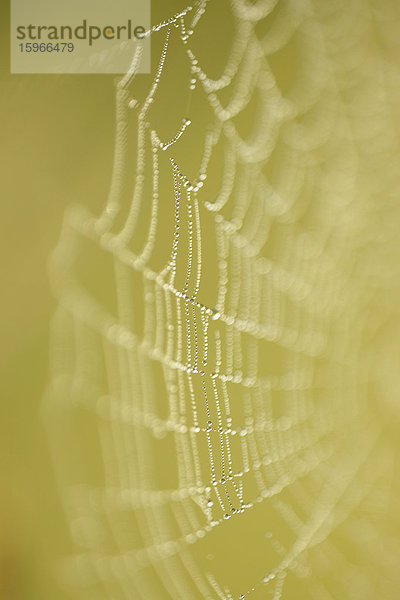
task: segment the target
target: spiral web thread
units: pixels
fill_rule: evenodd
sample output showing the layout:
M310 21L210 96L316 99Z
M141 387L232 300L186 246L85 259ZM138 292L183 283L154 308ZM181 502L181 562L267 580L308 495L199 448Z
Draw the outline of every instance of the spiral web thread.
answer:
M77 206L67 212L53 263L53 280L60 302L52 325L51 373L46 406L55 449L66 430L63 462L55 456L65 507L78 553L67 562L66 573L75 594L85 598L200 598L228 600L235 598L395 598L398 542L384 526L393 493L395 450L384 433L386 404L376 410L370 384L381 376L364 339L374 337L394 310L382 297L392 297L396 275L396 195L397 117L390 102L398 79L390 57L396 46L379 47L379 31L388 37L396 17L396 6L360 1L330 3L301 0L233 0L223 8L234 18L232 49L220 78L209 78L192 46L213 1L196 3L152 29L153 51L160 47L159 62L142 101L133 98L139 50L129 71L117 84L115 159L109 200L100 218ZM188 66L187 94L200 97L212 115L212 127L199 113L197 125L202 128L200 161L192 157L189 137L198 113L183 114L180 127L165 140L153 124L152 115L173 42ZM81 240L88 240L112 259L115 279L106 280L116 295L116 312L104 307L74 274ZM296 77L290 89L283 92L270 62L296 38ZM123 177L133 169L128 160L128 123L136 126L133 198L123 220ZM92 440L101 482L74 475L86 457L75 446ZM254 112L254 129L243 137L236 122L247 111ZM217 185L207 177L215 159L221 176ZM174 220L171 231L160 216L161 203ZM169 229L161 257L155 258L163 229ZM80 434L74 440L68 425L77 416Z

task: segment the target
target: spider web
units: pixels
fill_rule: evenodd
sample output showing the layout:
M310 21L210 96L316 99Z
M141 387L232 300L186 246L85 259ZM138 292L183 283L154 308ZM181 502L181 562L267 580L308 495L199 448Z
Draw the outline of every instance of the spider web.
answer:
M398 112L392 99L398 87L396 32L399 6L355 0L331 3L302 0L233 0L229 3L200 1L154 27L149 33L158 62L151 78L135 79L140 48L128 73L116 84L116 138L111 188L104 211L97 217L79 205L67 210L60 241L52 260L52 278L59 303L52 325L50 377L45 407L63 502L77 552L65 562L63 575L74 597L118 599L157 598L225 600L269 598L394 598L398 589L395 430L399 380L395 358L398 335L398 193Z

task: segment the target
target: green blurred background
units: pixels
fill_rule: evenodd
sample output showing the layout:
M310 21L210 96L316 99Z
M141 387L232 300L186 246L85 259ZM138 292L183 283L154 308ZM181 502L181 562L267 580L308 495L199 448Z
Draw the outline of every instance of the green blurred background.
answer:
M50 290L47 269L48 258L58 239L64 208L73 200L101 206L109 180L112 155L114 90L111 76L73 76L9 75L9 8L4 1L1 6L2 35L0 99L1 127L2 206L1 217L2 287L2 309L0 313L2 338L1 357L2 415L1 419L0 534L0 597L5 600L63 598L62 591L55 587L52 569L52 558L65 552L67 540L60 500L57 496L49 451L39 410L47 375L49 321L55 305Z
M56 487L51 457L40 412L40 406L48 376L47 370L50 320L56 306L51 292L47 267L49 257L58 240L65 208L72 203L82 204L97 214L104 205L110 183L114 138L115 77L94 75L9 75L9 9L7 1L1 5L1 79L0 83L2 207L1 220L2 291L0 316L2 337L1 360L2 411L0 445L0 600L64 600L63 592L56 584L54 559L72 551L60 498ZM215 21L214 26L219 35L210 35L205 59L215 75L226 59L226 41L229 24ZM293 77L293 53L271 58L271 63L279 74L279 84L285 92ZM155 24L187 4L184 0L160 0L152 3L152 20ZM148 84L150 76L140 75L137 87ZM158 115L162 131L164 112L168 107L161 107ZM225 44L225 51L218 54L218 43ZM173 107L180 116L182 107Z

